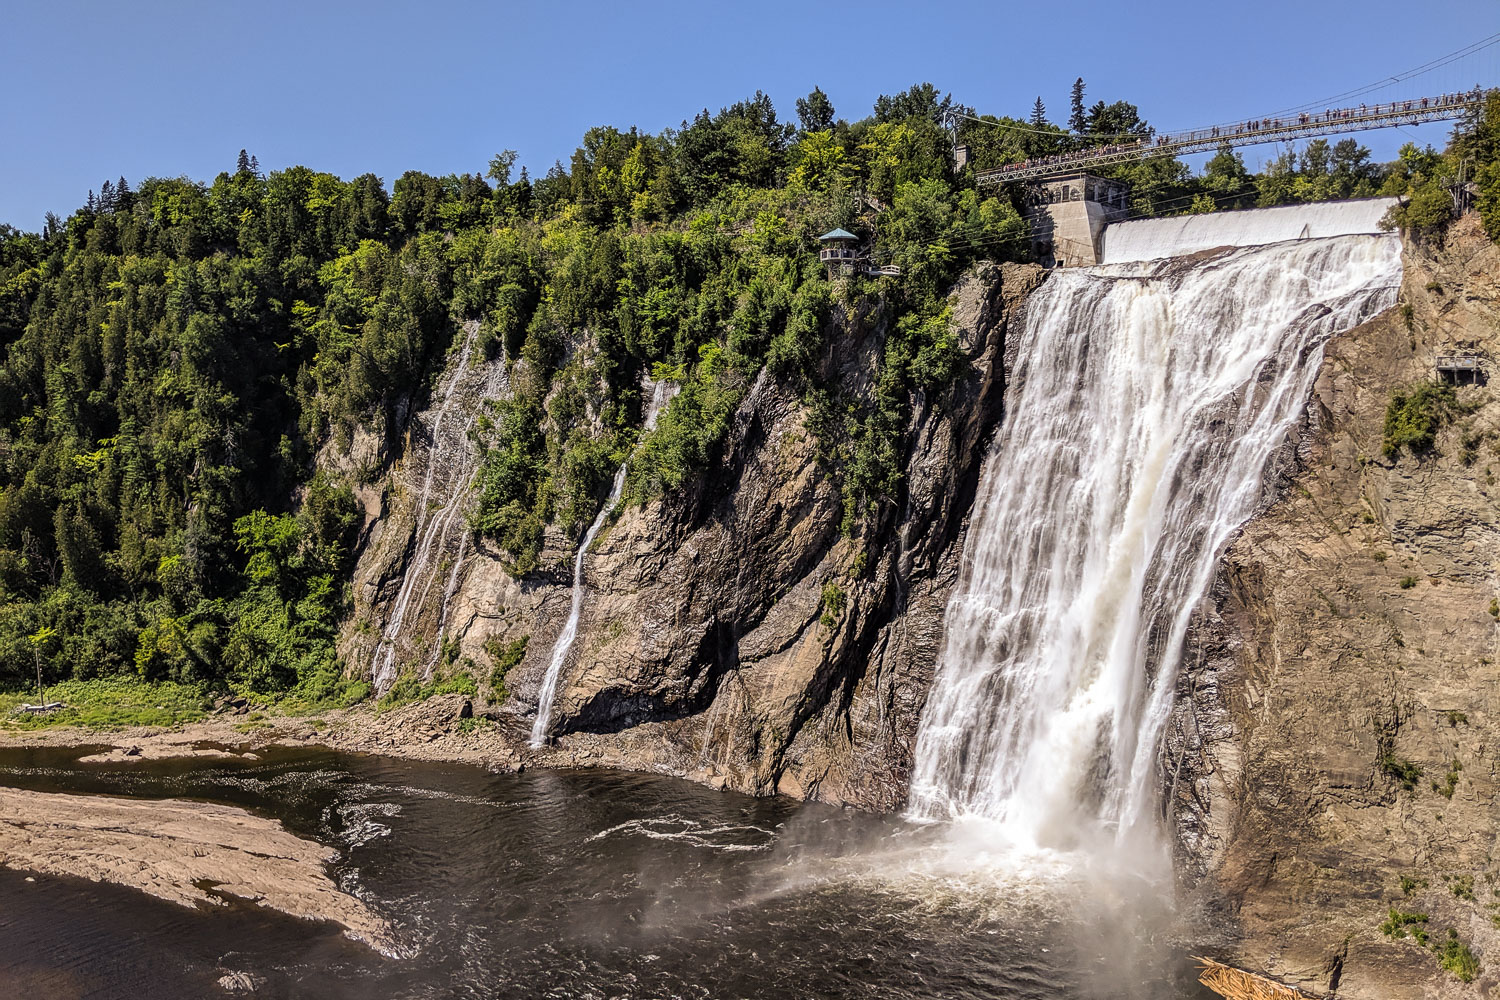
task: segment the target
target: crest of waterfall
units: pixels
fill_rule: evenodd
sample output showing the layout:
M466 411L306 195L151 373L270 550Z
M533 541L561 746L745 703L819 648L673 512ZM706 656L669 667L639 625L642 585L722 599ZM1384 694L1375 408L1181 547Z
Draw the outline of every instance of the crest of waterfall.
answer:
M608 498L585 534L575 557L570 613L563 629L556 640L540 692L537 714L530 737L530 744L534 747L542 745L546 737L560 674L576 637L584 592L583 566L585 556L621 494L628 466L625 461L616 472ZM680 389L678 385L663 380L645 383L652 388L644 416L643 434L653 430L660 414Z
M1217 559L1265 495L1265 479L1306 405L1327 338L1393 306L1401 277L1400 241L1392 236L1356 235L1227 250L1204 258L1125 264L1055 273L1028 301L1009 383L1004 418L985 463L958 584L946 610L944 646L917 740L909 809L917 819L977 818L999 824L1001 840L1018 847L1069 850L1155 844L1158 785L1155 760L1192 614L1211 586Z
M383 692L395 679L400 663L419 657L424 641L433 643L424 663L429 672L440 656L449 603L458 586L468 542L467 518L480 456L471 434L486 399L496 398L507 390L504 364L488 362L478 350L479 323L470 321L463 327L463 340L433 394L433 406L417 416L410 458L403 464L414 524L407 548L401 582L372 657L371 676L376 689ZM412 627L436 591L438 597L436 629L429 630Z
M1291 240L1382 233L1381 221L1399 199L1386 197L1130 220L1109 225L1102 234L1100 263L1109 264L1164 259L1216 248L1266 245Z

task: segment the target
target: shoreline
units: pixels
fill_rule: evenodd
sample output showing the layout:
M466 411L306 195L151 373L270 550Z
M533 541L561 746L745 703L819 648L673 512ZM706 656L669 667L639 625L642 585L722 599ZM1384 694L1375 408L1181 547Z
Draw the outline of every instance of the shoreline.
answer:
M544 747L529 746L529 731L516 716L481 714L485 706L466 694L444 694L379 712L369 703L302 716L277 714L275 710L222 712L199 720L167 726L134 726L106 729L69 725L35 729L0 729L0 748L86 748L95 751L78 759L80 764L128 764L135 761L201 758L205 760L254 759L269 748L320 748L343 753L362 753L416 761L460 764L513 773L532 767L564 769L599 767L658 774L690 781L718 790L758 795L731 776L686 754L669 764L645 754L632 755L632 747L576 732ZM786 787L761 790L758 797L794 792ZM806 799L808 795L791 793L791 798Z
M80 758L79 763L118 763L170 759L256 759L257 751L275 747L322 747L339 752L370 753L407 759L474 764L509 770L522 770L534 756L565 757L547 749L535 750L519 745L505 733L502 723L489 722L464 730L459 727L464 695L442 695L384 712L362 705L301 716L277 714L274 709L250 714L223 713L171 726L132 726L106 730L70 725L25 730L0 728L0 748L101 748L96 753Z

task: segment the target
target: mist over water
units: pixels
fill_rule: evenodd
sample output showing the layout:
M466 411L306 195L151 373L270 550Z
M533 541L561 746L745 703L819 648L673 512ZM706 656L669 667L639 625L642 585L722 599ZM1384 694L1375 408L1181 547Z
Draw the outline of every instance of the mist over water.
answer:
M985 852L1054 858L1065 870L1140 873L1149 883L1168 880L1168 862L1157 827L1157 751L1190 618L1212 581L1215 563L1232 536L1263 500L1266 472L1306 405L1327 338L1393 305L1402 273L1396 237L1356 235L1219 251L1198 257L1058 272L1029 298L1007 390L1006 415L986 462L958 587L947 608L944 646L919 733L910 803L912 817L987 829Z

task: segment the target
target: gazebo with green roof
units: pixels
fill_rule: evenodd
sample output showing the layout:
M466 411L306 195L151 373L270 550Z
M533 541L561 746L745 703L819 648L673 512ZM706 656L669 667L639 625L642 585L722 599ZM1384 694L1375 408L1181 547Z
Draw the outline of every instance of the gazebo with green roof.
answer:
M818 238L822 246L819 252L819 258L827 268L831 279L837 272L852 273L861 258L857 248L858 237L841 228L836 228Z

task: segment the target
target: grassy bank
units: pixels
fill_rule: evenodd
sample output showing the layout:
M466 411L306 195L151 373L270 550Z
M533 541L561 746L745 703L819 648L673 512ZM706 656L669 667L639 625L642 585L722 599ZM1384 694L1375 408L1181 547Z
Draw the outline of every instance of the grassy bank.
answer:
M210 695L204 687L170 682L146 682L134 679L117 677L82 681L73 680L56 683L46 689L47 700L64 702L64 709L43 715L17 713L20 704L36 702L36 690L0 693L0 730L32 730L68 725L105 729L135 726L174 726L204 718L209 707Z

